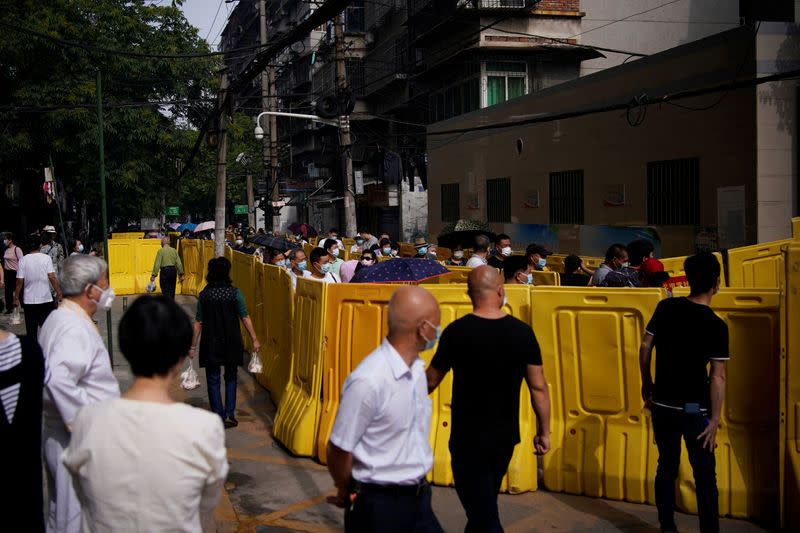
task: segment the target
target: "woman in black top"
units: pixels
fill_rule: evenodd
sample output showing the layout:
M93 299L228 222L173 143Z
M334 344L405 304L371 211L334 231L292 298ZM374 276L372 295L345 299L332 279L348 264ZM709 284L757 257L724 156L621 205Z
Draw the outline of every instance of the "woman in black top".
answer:
M29 337L18 337L0 328L0 440L3 446L3 472L4 480L0 485L0 500L5 517L14 516L24 517L25 529L32 531L44 531L42 467L41 456L41 422L44 369L44 361L41 350L36 340Z
M239 325L240 318L251 338L254 352L259 352L260 344L247 311L244 299L240 291L232 285L230 277L231 262L223 256L209 260L206 280L208 285L200 293L195 317L194 338L192 345L192 358L196 352L198 336L200 337L199 352L200 366L206 368L206 374L210 408L222 418L226 427L234 427L238 425L235 414L238 366L242 365L244 348ZM225 403L223 407L220 391L221 369L224 365Z

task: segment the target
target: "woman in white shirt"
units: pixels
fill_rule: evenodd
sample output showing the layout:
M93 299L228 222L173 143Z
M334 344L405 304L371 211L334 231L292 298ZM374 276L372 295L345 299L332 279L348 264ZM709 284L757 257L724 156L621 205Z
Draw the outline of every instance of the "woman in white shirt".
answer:
M201 531L201 514L210 511L215 507L228 471L223 424L218 415L173 400L169 392L191 347L193 331L188 315L171 299L161 296L142 296L133 303L119 324L120 347L135 377L131 388L120 398L89 406L80 411L74 423L71 442L63 457L64 464L71 473L82 504L86 529L93 532L120 531Z

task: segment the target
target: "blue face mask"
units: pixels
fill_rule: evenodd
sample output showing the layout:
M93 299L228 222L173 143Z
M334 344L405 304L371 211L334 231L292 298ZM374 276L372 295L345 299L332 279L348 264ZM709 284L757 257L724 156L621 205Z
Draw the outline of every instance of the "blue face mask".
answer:
M440 325L434 326L431 322L427 321L424 322L435 328L436 333L434 338L429 340L423 336L426 341L425 348L424 346L423 351L427 351L432 349L436 344L440 338L442 329Z
M286 261L284 260L280 260L275 263L275 266L282 267L280 268L285 268L286 266Z
M327 263L320 266L320 270L322 274L326 274L330 272L331 268L331 264L329 263Z
M540 269L541 269L545 268L547 263L545 258L540 258L537 263L537 267Z
M391 250L392 251L390 247L384 247L382 250L383 255L387 256L391 254Z
M527 276L527 284L532 285L533 283L533 275L532 273L528 273Z
M307 262L305 259L297 264L297 268L301 271L302 271L306 270L307 266Z
M422 247L418 249L418 255L426 255L428 251L428 248L426 247Z

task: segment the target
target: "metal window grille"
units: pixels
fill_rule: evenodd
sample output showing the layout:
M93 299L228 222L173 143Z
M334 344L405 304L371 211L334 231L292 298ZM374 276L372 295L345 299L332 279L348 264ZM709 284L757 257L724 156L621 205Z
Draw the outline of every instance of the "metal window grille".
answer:
M550 173L549 180L550 224L584 224L584 170L575 170Z
M487 218L488 222L511 222L511 182L510 178L498 178L496 179L490 179L486 181L487 211Z
M459 183L453 184L445 184L441 185L441 218L443 222L454 222L458 220L460 216L459 195Z
M699 221L699 158L687 158L672 160L651 162L647 163L647 203L648 223L660 225L697 225Z

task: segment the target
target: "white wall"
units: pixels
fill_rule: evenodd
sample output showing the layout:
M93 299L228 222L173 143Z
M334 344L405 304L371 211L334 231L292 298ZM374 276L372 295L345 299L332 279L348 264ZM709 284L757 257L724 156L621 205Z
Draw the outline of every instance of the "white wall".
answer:
M581 34L576 37L581 44L593 45L647 54L657 53L735 27L739 25L739 0L683 0L661 7L665 0L581 0L581 8L586 14L582 21ZM607 57L584 61L581 65L581 76L621 64L630 56L624 54L601 52ZM640 15L630 16L646 11Z
M760 85L757 89L756 110L757 138L757 197L758 223L757 234L759 243L791 237L791 216L798 214L798 169L797 138L798 96L800 89L800 83L797 79ZM759 76L767 75L800 68L800 25L795 24L763 22L760 27L756 47L756 69Z

